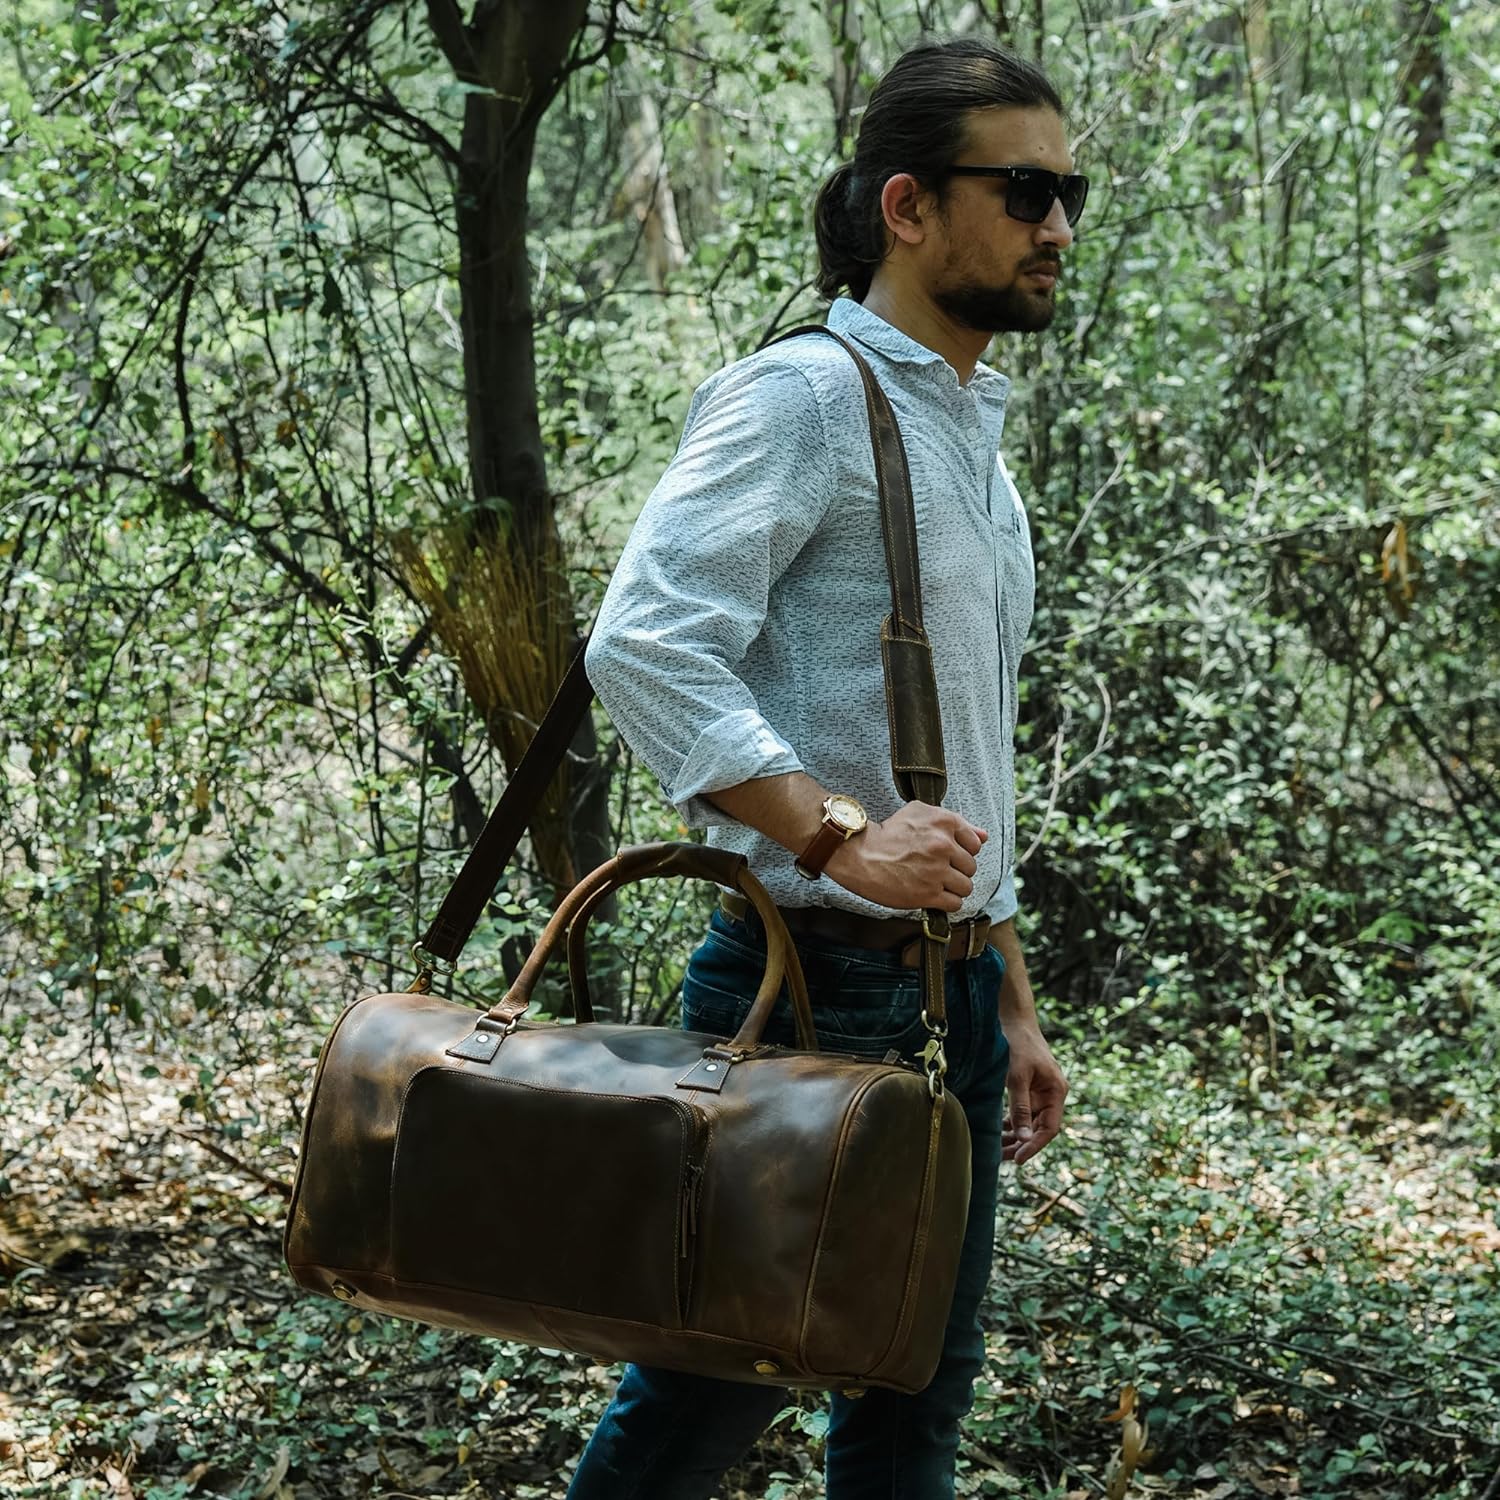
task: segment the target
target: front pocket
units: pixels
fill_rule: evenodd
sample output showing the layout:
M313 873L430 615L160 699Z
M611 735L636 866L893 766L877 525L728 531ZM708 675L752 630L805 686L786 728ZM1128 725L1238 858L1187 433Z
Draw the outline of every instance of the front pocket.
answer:
M821 1051L871 1061L884 1061L888 1053L895 1051L904 1060L909 1060L920 1054L929 1034L919 1020L909 1023L904 1029L877 1033L856 1031L832 1032L819 1029Z
M696 1184L701 1175L705 1120L700 1110L673 1098L577 1093L446 1068L430 1068L415 1076L403 1100L392 1175L391 1238L393 1269L397 1279L518 1300L538 1306L680 1329L686 1316L696 1244Z
M728 1038L735 1034L753 1005L753 996L744 996L730 992L696 977L691 968L683 978L680 994L680 1010L684 1029Z

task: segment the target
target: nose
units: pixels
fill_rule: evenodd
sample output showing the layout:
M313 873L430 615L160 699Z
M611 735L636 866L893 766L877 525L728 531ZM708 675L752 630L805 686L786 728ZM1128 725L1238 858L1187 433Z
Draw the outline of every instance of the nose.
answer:
M1054 197L1047 216L1038 227L1034 237L1037 245L1049 245L1061 249L1070 245L1074 239L1073 229L1068 224L1061 200Z

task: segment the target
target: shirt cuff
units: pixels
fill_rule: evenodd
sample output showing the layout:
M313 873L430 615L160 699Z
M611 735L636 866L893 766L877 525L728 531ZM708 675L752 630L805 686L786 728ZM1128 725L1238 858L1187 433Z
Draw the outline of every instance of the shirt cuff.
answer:
M746 781L803 770L802 764L793 749L757 711L735 710L714 721L701 733L684 760L672 785L663 789L688 828L738 822L733 817L709 801L704 794L738 785Z

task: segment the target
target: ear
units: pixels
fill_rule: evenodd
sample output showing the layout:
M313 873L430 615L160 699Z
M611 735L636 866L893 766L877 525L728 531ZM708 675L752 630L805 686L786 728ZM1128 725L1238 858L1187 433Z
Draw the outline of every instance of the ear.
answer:
M921 243L926 238L936 205L936 196L931 190L923 188L913 175L904 173L891 176L883 187L880 200L886 228L899 240L912 245Z

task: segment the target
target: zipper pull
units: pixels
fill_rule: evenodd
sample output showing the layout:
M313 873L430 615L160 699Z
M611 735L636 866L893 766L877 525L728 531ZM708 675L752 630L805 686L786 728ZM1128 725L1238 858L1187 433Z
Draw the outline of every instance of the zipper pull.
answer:
M680 1258L687 1259L690 1239L697 1233L696 1207L697 1187L698 1178L701 1168L690 1164L683 1190L683 1212L680 1218L681 1225L680 1244Z

